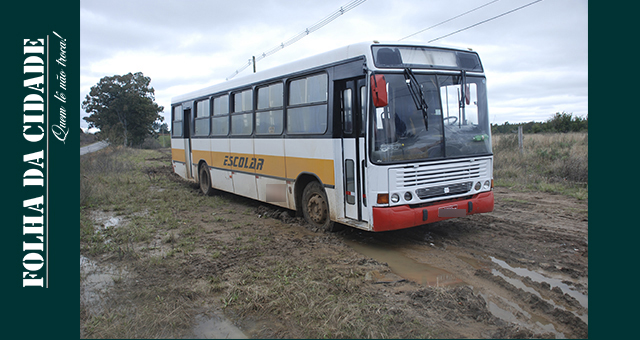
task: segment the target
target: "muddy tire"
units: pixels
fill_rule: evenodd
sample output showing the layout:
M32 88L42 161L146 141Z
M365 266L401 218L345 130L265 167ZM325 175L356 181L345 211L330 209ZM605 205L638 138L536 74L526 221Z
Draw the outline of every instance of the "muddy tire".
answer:
M326 194L319 182L314 181L307 184L303 191L302 198L302 210L305 220L311 225L320 229L332 232L341 229L330 218L329 206Z
M199 183L200 189L202 193L208 196L212 196L214 193L214 189L212 188L212 184L210 174L208 170L208 165L204 164L199 167Z

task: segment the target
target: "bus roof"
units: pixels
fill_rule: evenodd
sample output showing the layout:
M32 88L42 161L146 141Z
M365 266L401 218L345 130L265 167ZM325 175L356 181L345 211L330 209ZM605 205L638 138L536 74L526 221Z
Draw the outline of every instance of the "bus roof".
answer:
M171 101L172 105L191 100L226 91L239 88L263 81L314 68L362 56L368 61L372 61L372 50L371 46L379 45L408 46L426 46L422 44L414 42L376 42L362 42L349 45L282 65L233 79L185 94L173 97ZM456 48L437 46L430 46L428 47L462 50ZM373 68L372 62L367 67Z

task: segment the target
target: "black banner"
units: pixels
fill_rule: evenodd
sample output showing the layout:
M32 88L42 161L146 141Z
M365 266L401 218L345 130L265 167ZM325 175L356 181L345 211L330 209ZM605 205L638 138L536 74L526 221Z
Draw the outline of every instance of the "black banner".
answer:
M12 333L32 338L54 335L72 339L79 336L79 234L78 227L79 191L79 80L80 44L79 21L79 1L52 2L48 1L15 2L8 7L2 22L2 31L9 36L4 45L3 72L9 79L2 82L4 121L2 125L2 144L8 151L2 172L5 185L3 210L4 232L2 239L2 288L8 299L5 305L10 312L6 323Z

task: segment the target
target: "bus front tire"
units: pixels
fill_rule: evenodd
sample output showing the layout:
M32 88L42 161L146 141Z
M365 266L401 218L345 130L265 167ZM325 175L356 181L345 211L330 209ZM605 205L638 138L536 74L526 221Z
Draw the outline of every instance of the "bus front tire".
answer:
M328 202L326 194L320 183L314 181L309 183L308 183L303 192L302 199L302 210L305 220L313 226L323 230L329 231L331 232L339 230L335 223L331 221L330 216Z
M208 196L212 196L214 194L214 190L212 187L211 179L210 174L208 170L208 166L206 164L202 164L204 165L200 166L199 173L199 182L202 193Z

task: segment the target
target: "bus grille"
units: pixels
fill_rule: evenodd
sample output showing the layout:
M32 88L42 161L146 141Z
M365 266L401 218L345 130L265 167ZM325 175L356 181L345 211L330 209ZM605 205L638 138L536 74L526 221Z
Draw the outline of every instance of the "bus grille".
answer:
M454 195L464 193L470 191L473 185L473 181L455 184L438 186L434 187L422 188L415 190L416 194L420 199L424 199L441 196Z
M395 172L395 176L391 175L390 179L395 179L395 188L400 189L405 188L429 186L433 188L434 185L443 184L442 188L446 187L446 183L456 182L460 183L460 181L477 178L488 175L490 159L470 160L433 163L393 169L390 171Z

